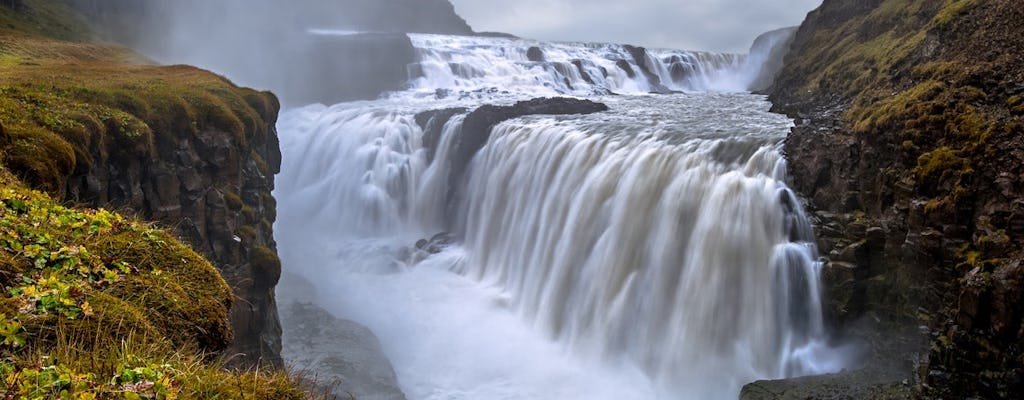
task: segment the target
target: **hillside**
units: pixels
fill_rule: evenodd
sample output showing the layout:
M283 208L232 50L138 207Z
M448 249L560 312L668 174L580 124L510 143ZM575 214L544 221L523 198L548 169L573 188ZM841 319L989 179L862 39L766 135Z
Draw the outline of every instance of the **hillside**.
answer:
M126 397L195 398L251 396L257 398L300 398L307 395L282 372L228 373L220 367L226 365L248 369L261 364L279 365L280 335L272 293L281 269L272 243L273 175L280 161L274 128L278 105L272 94L237 87L220 76L187 66L158 67L130 50L88 40L94 35L84 19L62 2L34 0L0 2L0 191L2 195L0 265L4 297L0 299L4 360L0 367L7 385L5 396L97 398Z
M807 199L818 217L823 250L831 252L826 274L832 297L831 316L837 329L873 344L874 360L888 359L909 377L916 393L929 397L1005 397L1024 390L1023 313L1024 206L1021 189L1024 182L1024 41L1019 32L1024 6L1015 0L827 0L801 25L777 83L770 91L776 109L797 118L798 124L785 145L795 186Z

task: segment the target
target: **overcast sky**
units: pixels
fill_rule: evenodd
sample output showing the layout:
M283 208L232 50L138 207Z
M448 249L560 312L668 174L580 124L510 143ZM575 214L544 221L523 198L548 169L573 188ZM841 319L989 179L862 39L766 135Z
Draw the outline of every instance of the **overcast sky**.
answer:
M746 52L757 34L782 27L799 25L809 11L820 5L823 0L451 0L458 12L477 31L499 31L534 39L576 41L610 42L679 49L733 52Z

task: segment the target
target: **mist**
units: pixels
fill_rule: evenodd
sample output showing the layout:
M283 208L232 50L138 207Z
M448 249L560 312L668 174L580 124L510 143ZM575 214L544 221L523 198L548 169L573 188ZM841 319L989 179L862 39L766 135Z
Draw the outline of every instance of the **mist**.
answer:
M220 73L238 84L274 91L285 102L297 105L314 102L331 103L362 98L371 98L382 91L400 89L407 76L405 65L414 62L413 50L404 32L471 34L472 30L455 12L448 0L299 0L286 2L273 0L73 0L74 4L106 27L106 37L127 44L159 63L194 65ZM352 33L345 36L326 36L313 34L314 30Z

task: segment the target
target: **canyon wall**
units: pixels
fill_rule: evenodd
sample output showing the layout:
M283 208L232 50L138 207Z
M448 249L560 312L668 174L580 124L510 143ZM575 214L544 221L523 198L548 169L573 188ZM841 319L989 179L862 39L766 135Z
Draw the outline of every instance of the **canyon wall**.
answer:
M1004 397L1024 390L1024 353L1019 345L1024 337L1024 273L1020 243L1024 242L1024 116L1024 41L1018 31L1024 12L1021 2L1010 0L869 0L827 0L800 26L777 82L769 91L776 110L795 117L798 123L785 145L794 187L802 193L817 216L822 249L829 254L825 274L830 290L830 317L837 331L871 343L870 364L884 363L897 370L894 379L907 375L915 393L928 397Z

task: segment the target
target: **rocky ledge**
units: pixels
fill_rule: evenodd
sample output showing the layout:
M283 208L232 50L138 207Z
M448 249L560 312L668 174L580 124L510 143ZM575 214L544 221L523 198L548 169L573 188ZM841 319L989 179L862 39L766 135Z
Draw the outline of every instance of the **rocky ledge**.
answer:
M449 156L451 163L449 181L447 221L451 221L455 214L453 209L458 195L458 184L462 179L471 160L489 139L494 127L505 121L529 115L580 115L601 112L609 110L607 105L588 100L560 97L539 98L518 102L511 106L483 105L468 113L463 121L461 131L456 138ZM419 114L414 118L424 130L424 135L428 150L432 154L436 153L442 127L455 115L465 113L465 109L456 108L430 111Z

